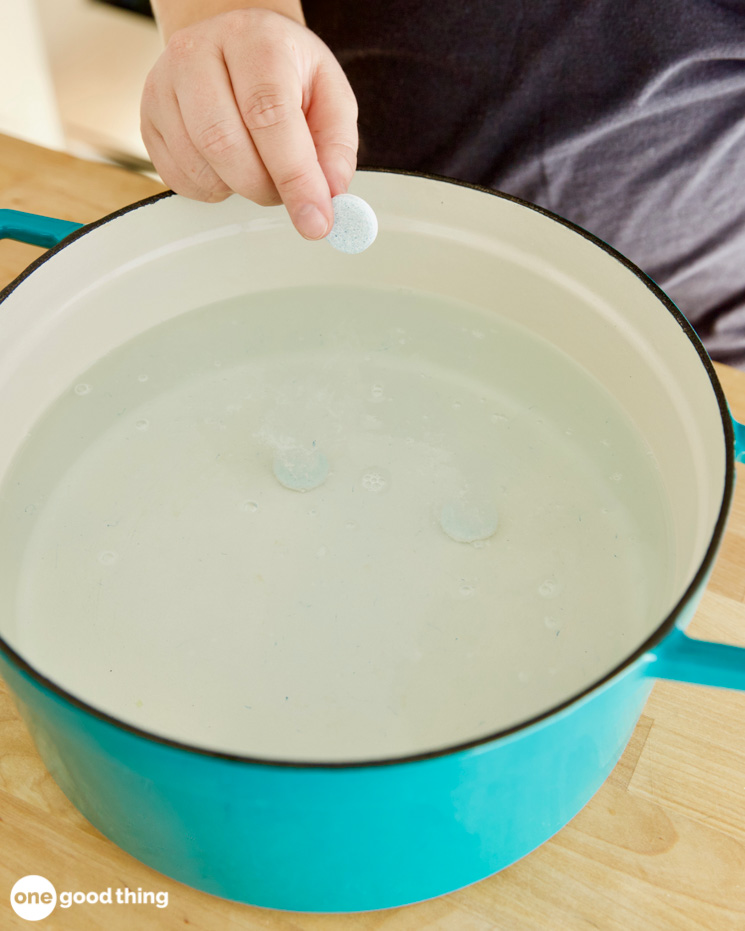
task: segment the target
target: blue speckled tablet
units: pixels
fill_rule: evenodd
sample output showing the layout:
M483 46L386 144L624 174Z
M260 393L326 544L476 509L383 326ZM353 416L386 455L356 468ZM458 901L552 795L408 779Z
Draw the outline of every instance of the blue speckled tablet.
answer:
M294 447L294 448L278 451L275 456L273 464L273 472L278 481L285 487L291 490L302 492L310 491L324 483L329 473L329 464L325 456L315 447L310 448Z
M334 223L331 231L325 238L337 250L350 254L356 254L368 248L376 238L378 229L377 217L368 203L356 195L345 193L331 198L334 211Z
M498 525L498 514L494 505L489 502L480 502L476 503L464 497L458 497L446 503L442 508L440 516L440 525L443 531L452 539L457 542L470 543L486 540L495 533Z

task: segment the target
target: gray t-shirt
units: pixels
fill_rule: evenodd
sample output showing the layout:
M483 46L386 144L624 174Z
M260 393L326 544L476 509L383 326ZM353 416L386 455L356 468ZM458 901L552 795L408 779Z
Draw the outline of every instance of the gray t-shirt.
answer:
M343 66L360 104L360 165L426 171L501 190L541 205L583 226L619 250L657 281L697 329L713 358L745 367L745 0L666 0L658 4L643 0L545 0L529 3L518 0L377 0L371 3L304 0L307 23L328 44Z

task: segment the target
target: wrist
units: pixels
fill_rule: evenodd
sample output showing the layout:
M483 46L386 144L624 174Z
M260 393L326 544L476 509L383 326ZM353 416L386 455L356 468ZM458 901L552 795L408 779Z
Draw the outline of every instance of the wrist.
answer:
M282 14L305 26L301 0L150 0L163 41L167 42L171 35L178 30L225 12L255 8L265 9Z

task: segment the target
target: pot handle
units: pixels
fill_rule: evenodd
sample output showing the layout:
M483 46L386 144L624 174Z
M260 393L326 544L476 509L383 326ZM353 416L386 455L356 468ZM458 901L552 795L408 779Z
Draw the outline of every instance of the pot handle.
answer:
M655 678L667 679L694 684L726 688L745 691L745 648L692 638L676 627L663 641L644 655L642 668L645 675Z
M745 424L739 423L730 413L734 433L735 445L735 461L741 463L745 462Z
M82 224L9 209L0 209L0 239L7 238L34 245L50 248L56 245L63 239L83 226Z

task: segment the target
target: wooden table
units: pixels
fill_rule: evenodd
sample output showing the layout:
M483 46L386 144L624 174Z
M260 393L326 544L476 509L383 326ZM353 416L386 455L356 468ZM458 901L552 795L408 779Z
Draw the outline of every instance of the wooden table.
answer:
M85 905L56 910L39 927L83 931L90 929L190 929L194 931L228 931L232 929L384 931L529 931L633 931L733 931L745 928L745 695L661 682L657 683L625 754L604 787L568 826L533 854L494 877L455 894L416 906L359 915L325 916L275 912L234 904L187 888L147 868L106 840L71 806L46 771L0 679L0 928L28 928L28 923L12 914L8 896L15 881L26 874L42 874L60 890L140 889L170 893L167 909L148 905ZM0 205L86 223L160 189L154 181L110 166L92 164L0 136ZM745 645L745 484L741 484L715 571L690 632L695 636ZM0 287L10 280L43 250L6 241L0 243ZM719 365L718 372L735 417L745 421L745 374Z

